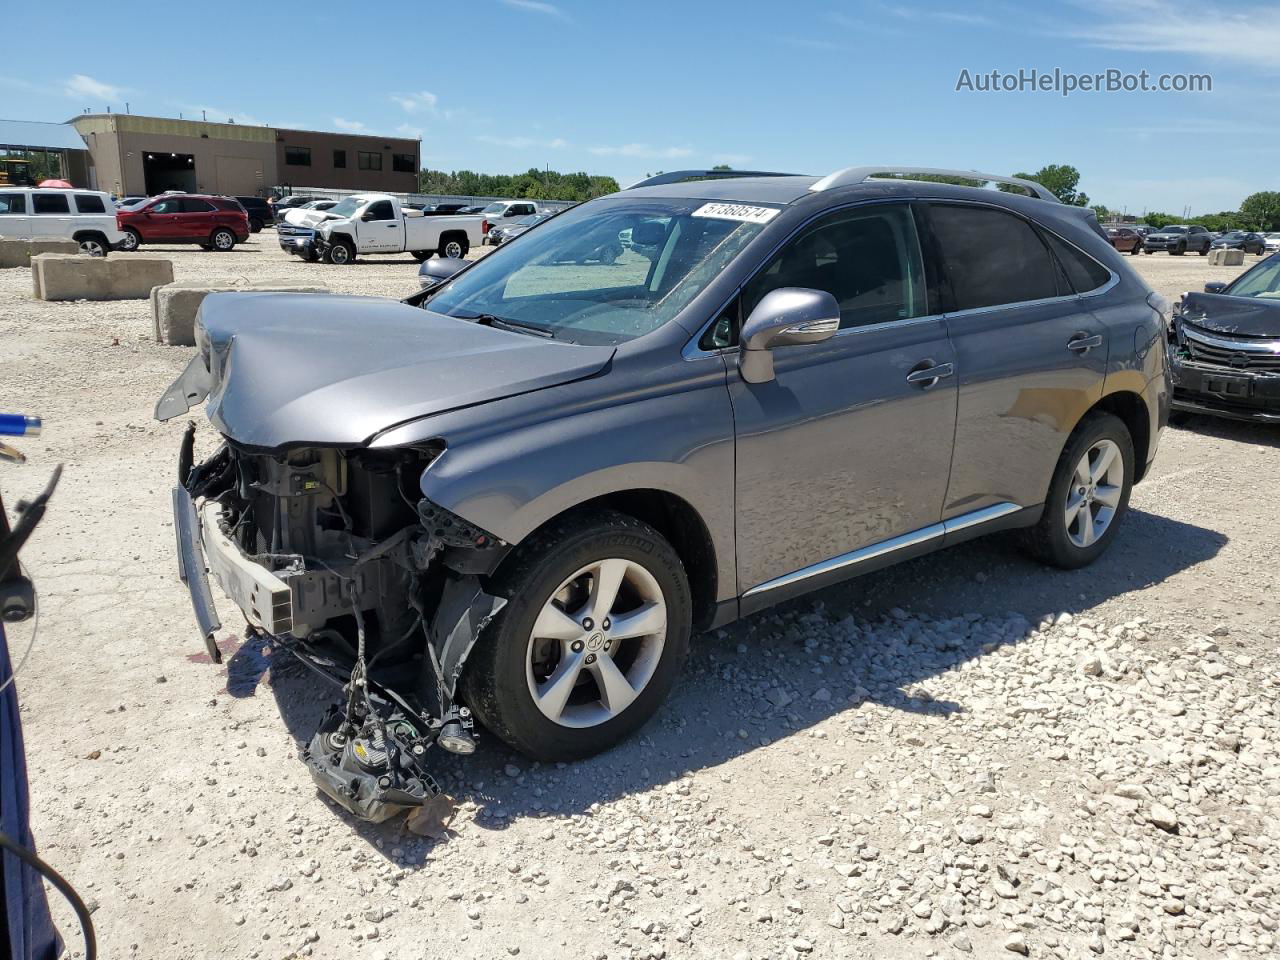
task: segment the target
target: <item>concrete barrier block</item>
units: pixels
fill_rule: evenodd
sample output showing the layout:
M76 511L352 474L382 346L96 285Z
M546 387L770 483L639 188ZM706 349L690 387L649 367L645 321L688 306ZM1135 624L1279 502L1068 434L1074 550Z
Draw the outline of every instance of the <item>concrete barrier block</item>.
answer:
M1243 264L1245 255L1243 250L1239 249L1226 249L1220 248L1210 251L1210 264L1217 266L1239 266Z
M173 282L172 261L156 257L96 258L81 255L41 254L32 258L34 292L37 298L45 300L98 300L147 299L153 287Z
M79 246L76 241L57 238L12 239L0 238L0 268L30 267L32 256L49 253L74 254L79 253Z
M157 342L178 346L195 346L194 323L201 304L210 293L255 293L278 292L305 293L329 293L328 289L322 286L236 285L212 285L189 282L167 284L152 291L153 331Z

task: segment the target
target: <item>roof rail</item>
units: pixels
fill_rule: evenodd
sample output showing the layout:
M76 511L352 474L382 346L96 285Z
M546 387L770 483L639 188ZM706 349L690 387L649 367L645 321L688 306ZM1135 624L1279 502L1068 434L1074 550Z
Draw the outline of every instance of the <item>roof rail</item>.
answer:
M863 183L879 174L889 174L909 179L913 176L943 176L1018 186L1031 192L1040 199L1057 203L1061 201L1040 183L1025 179L972 171L939 168L904 166L853 166L831 173L808 188L812 191L821 191L837 187Z
M676 183L692 180L703 179L722 179L748 177L767 177L794 176L796 174L777 172L734 170L683 170L658 174L631 185L627 189Z

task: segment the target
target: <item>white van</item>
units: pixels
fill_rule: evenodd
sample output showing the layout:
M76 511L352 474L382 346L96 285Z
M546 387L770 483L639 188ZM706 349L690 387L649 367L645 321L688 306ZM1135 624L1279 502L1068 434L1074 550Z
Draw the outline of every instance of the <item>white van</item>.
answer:
M51 238L74 240L80 244L81 252L94 256L105 256L124 240L124 235L117 227L116 208L109 194L97 191L51 188L0 187L0 237L15 239Z

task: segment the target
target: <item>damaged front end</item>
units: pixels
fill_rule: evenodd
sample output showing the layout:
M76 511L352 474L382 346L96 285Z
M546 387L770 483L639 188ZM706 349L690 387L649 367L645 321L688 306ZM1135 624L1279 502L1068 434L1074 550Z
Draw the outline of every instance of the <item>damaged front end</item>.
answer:
M209 588L208 572L244 613L251 633L264 635L343 690L302 755L321 791L364 820L379 821L429 800L439 791L423 763L432 745L465 754L474 749L469 711L455 700L459 675L478 634L505 602L484 591L484 580L508 550L507 544L421 496L418 481L444 444L389 450L304 447L262 452L227 441L205 462L193 464L194 426L184 434L174 505L180 569L211 658L222 659L212 636L219 626Z

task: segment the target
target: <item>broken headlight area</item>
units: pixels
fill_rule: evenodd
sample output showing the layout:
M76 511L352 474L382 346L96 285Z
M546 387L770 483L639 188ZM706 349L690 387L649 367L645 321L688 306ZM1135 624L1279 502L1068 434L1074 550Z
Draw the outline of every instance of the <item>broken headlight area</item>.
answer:
M458 678L477 636L505 601L485 593L484 580L509 548L500 539L420 496L419 478L443 446L384 451L302 448L260 453L225 442L209 460L193 465L191 430L183 441L175 503L182 571L207 640L211 628L205 567L244 614L251 632L264 634L342 690L302 755L320 790L358 817L376 822L429 800L439 791L423 764L432 745L463 754L474 750L470 712L455 700Z

